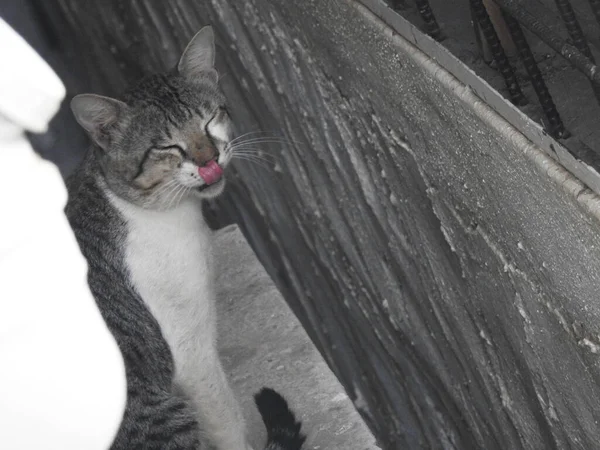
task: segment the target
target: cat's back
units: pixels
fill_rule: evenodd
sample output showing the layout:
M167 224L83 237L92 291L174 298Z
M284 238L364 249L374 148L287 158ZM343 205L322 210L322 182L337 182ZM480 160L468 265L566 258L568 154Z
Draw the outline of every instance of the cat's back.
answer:
M128 229L126 220L110 200L110 195L102 183L99 170L92 155L88 155L82 164L67 181L69 196L65 212L79 244L80 248L88 263L88 281L93 295L106 323L117 341L125 359L129 382L144 378L152 384L166 385L170 382L173 368L171 355L158 324L133 286L126 262L125 247Z
M101 184L98 166L93 156L93 152L89 152L83 162L67 181L68 200L65 212L81 249L88 262L88 280L100 309L104 312L105 305L100 298L109 294L108 286L124 288L127 283L127 278L124 265L124 256L121 248L121 244L126 234L126 225L116 208L112 205Z
M80 166L67 180L68 200L65 212L85 255L88 245L83 245L89 237L94 240L103 239L108 243L122 238L125 231L125 224L118 212L111 203L99 183L99 168L91 150ZM111 250L110 246L106 250Z

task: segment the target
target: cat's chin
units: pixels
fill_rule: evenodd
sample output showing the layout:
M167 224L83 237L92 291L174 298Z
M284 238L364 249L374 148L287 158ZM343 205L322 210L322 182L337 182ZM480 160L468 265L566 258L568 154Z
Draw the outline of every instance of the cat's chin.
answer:
M211 199L216 197L220 195L224 190L226 182L224 176L220 180L210 185L204 185L197 188L193 191L195 194L197 196L204 199Z

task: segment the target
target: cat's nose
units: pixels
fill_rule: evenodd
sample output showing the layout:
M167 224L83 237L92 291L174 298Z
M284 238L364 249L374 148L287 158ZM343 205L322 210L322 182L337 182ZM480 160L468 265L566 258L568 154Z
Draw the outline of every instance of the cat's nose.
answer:
M192 159L197 166L201 167L205 165L212 160L216 159L218 156L218 150L214 147L210 146L206 146L201 149L194 151L192 155Z

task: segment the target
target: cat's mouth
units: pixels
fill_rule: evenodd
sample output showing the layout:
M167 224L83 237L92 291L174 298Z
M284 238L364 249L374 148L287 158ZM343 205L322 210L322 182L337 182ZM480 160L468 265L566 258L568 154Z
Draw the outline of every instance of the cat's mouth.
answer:
M197 192L202 192L214 187L221 185L224 180L222 177L220 180L210 185L206 184L203 185L195 188Z
M218 164L216 160L212 160L205 165L198 168L198 173L203 180L205 184L197 188L198 191L203 191L208 188L222 180L223 174L223 168Z

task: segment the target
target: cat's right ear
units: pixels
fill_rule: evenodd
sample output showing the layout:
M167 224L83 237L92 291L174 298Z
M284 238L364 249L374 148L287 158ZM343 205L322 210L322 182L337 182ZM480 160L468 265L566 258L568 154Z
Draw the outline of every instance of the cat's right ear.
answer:
M112 135L115 130L115 126L119 119L127 108L126 104L118 100L107 97L91 94L82 94L74 97L71 102L70 106L78 123L85 129L93 141L103 149L106 150L110 144Z
M192 81L199 77L208 77L212 79L216 82L218 78L217 72L214 68L215 56L215 42L213 30L211 26L205 26L190 41L183 53L178 64L177 68L180 74Z

